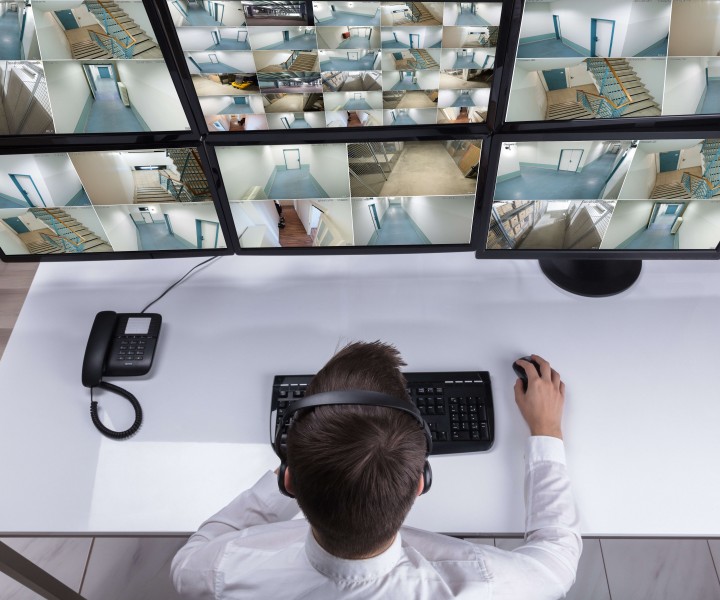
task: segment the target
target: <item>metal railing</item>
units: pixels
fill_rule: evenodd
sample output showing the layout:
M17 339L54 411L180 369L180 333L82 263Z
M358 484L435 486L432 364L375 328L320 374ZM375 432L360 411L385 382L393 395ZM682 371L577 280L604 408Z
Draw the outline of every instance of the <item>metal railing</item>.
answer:
M45 209L33 209L32 212L34 216L50 226L59 238L63 240L63 246L67 249L64 242L71 244L74 249L69 251L80 252L84 251L84 244L87 240L73 231L71 227L65 223L63 219L55 216ZM65 229L68 233L61 232L61 229Z
M608 60L609 59L591 59L587 61L588 68L594 75L599 85L599 93L595 93L581 90L576 91L576 100L582 103L588 111L600 118L616 118L621 116L632 102L632 97L621 81L617 73Z
M86 0L85 3L89 10L99 19L106 33L104 36L94 31L89 32L91 39L106 49L116 58L132 58L134 50L137 40L129 32L109 11L102 0Z
M700 199L708 199L714 196L720 189L720 184L714 186L710 180L703 176L699 176L686 172L684 172L681 178L681 182L683 186L690 194L693 198Z
M118 40L112 36L102 33L90 30L88 33L91 40L111 54L114 58L129 59L133 57L133 47L128 47L124 45Z

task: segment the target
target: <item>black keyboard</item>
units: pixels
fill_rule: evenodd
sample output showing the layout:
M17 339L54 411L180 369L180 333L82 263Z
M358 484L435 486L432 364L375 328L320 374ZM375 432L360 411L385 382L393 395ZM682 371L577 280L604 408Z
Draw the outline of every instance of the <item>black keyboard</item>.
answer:
M489 373L485 371L465 372L444 372L404 373L408 386L407 390L412 401L418 408L429 425L433 441L432 454L444 454L488 451L494 443L494 412ZM304 397L306 388L313 375L283 375L274 377L272 392L270 423L271 442L274 441L284 411L292 401Z

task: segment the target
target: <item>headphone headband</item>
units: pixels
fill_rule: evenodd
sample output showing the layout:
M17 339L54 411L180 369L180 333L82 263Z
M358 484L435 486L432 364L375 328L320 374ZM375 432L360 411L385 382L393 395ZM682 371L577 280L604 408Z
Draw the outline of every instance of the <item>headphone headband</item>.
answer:
M286 468L286 450L285 445L282 441L283 433L289 431L291 420L297 411L321 406L344 405L375 406L400 410L413 417L423 431L426 442L426 458L432 451L432 437L427 423L416 406L408 400L402 400L379 392L360 390L342 390L314 394L291 402L287 408L277 429L273 445L273 449L281 461L278 477L278 484L281 492L292 497L284 487L284 476ZM424 493L428 491L431 485L432 475L429 464L426 459L424 470Z
M318 393L291 402L285 412L281 426L278 430L278 435L282 433L283 426L288 424L295 413L301 410L320 406L341 405L377 406L400 410L412 416L424 431L427 444L427 454L432 451L432 440L427 423L415 405L408 401L401 400L383 393L363 390L344 390ZM275 447L279 448L277 441L279 437L276 437Z

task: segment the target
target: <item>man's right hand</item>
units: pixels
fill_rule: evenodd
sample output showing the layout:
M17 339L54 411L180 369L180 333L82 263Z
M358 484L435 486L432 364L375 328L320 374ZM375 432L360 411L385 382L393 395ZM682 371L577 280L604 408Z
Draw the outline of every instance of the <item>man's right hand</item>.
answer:
M522 415L528 425L533 436L550 436L562 439L562 433L561 426L565 387L559 375L546 360L537 355L532 355L532 359L537 362L540 368L540 375L532 363L519 359L516 363L525 369L528 380L527 391L523 391L523 382L519 378L514 387L515 399Z

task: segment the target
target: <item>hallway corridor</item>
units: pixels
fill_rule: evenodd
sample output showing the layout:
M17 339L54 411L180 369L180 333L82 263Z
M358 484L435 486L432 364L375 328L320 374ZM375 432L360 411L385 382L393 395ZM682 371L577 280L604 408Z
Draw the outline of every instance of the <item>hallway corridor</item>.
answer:
M282 214L285 219L285 227L279 230L279 239L281 247L313 247L313 240L311 236L307 234L304 226L291 202L282 203Z
M538 199L598 199L612 171L617 154L606 153L594 161L585 165L582 170L577 172L530 166L520 166L520 176L496 184L495 200Z
M634 234L624 242L618 246L618 249L674 249L676 242L679 242L678 233L671 235L670 231L678 215L675 212L670 214L665 214L656 217L654 222Z
M131 108L124 105L121 99L115 80L110 78L99 78L94 80L96 85L95 99L92 101L85 125L80 132L91 133L104 132L149 131L149 127L140 121ZM82 127L82 117L78 125Z
M8 10L0 19L0 59L5 60L16 60L22 58L20 34L20 26L18 12Z
M213 26L222 25L222 23L216 21L208 11L196 5L189 5L185 10L186 16L185 18L189 25L194 26Z
M157 223L139 223L134 221L137 228L138 240L138 250L160 250L191 249L197 247L173 235L169 232L167 224L163 222Z
M268 194L268 198L275 199L314 198L328 198L329 196L312 175L308 165L301 165L300 169L293 169L289 170L284 166L277 166L271 176L272 184Z
M430 240L424 235L400 204L390 204L383 216L381 220L380 227L371 238L368 245L420 245L430 244Z

